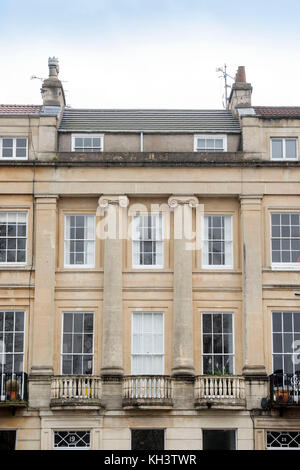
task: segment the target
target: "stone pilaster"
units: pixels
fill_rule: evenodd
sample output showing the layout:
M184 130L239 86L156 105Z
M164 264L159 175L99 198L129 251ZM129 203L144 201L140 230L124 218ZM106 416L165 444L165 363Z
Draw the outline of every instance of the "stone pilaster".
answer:
M35 200L34 217L35 247L35 282L34 305L31 338L32 351L30 375L29 376L29 406L35 408L48 408L50 399L50 379L53 374L53 327L55 308L55 271L56 249L57 205L57 196L49 195L37 196Z
M241 211L243 263L243 324L244 340L243 344L244 360L243 374L247 376L265 376L264 340L263 335L264 330L262 296L262 210L261 205L262 199L262 195L240 195Z
M198 199L193 196L171 196L168 201L169 205L174 212L174 276L173 299L173 321L174 325L173 340L173 362L172 375L181 377L194 375L193 347L193 313L192 290L192 262L193 251L191 246L191 241L193 217L193 209L198 203Z
M35 218L34 222L35 238L35 283L34 306L33 324L32 341L32 358L31 373L41 375L49 375L53 374L53 367L52 363L53 355L53 326L54 314L55 270L56 248L57 208L57 197L52 195L37 196L35 200Z
M103 310L103 339L101 375L114 377L123 375L123 318L122 293L123 250L122 250L126 211L128 204L128 198L125 196L102 196L99 200L99 208L105 216L105 225L107 229L105 233L104 264L104 287Z

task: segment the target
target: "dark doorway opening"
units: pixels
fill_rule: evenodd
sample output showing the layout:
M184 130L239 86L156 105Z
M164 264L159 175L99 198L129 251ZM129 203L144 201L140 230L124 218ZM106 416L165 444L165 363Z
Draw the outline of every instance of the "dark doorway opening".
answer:
M203 430L203 450L236 450L236 434L235 430Z
M0 430L0 451L8 451L15 450L16 436L16 431L6 431Z
M164 429L131 429L131 444L132 450L164 450Z

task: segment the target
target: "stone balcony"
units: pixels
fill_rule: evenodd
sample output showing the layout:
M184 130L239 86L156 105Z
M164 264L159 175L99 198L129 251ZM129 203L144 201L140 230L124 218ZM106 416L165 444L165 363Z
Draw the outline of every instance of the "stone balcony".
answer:
M151 375L147 376L141 375L143 376L127 376L123 378L123 388L122 403L124 409L140 408L141 409L149 408L154 409L171 409L173 405L173 392L172 379L168 376L163 376Z
M83 409L90 409L94 408L98 410L101 406L102 388L101 378L99 377L88 375L83 375L79 376L75 375L76 376L53 376L51 382L51 390L50 407L53 409L70 408L79 407Z
M229 375L216 376L218 375L208 376L196 376L194 386L195 408L204 408L233 409L246 409L245 385L245 381L244 377Z

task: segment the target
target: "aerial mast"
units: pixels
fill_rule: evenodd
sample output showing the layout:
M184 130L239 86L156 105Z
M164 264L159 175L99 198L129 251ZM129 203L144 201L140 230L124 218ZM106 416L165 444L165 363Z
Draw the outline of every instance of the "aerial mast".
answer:
M218 77L221 78L223 77L224 81L224 91L225 89L224 96L225 102L223 102L223 107L226 109L228 109L228 101L229 101L227 89L232 87L229 84L228 86L227 79L228 77L234 80L234 78L230 76L227 72L227 66L225 63L222 69L222 67L218 67L216 70L216 72L221 72L222 74L223 75Z

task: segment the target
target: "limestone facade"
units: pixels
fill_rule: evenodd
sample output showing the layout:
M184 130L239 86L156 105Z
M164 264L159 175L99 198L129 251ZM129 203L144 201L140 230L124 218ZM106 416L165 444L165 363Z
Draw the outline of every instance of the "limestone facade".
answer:
M38 112L28 113L13 109L0 113L0 151L5 148L4 139L27 138L27 155L24 159L0 157L0 219L2 225L17 224L15 213L26 215L26 255L23 262L7 261L15 245L7 239L20 237L2 232L0 275L0 329L4 345L1 369L0 432L16 431L16 449L53 449L64 432L77 432L75 438L67 436L68 446L75 442L80 432L88 432L88 446L92 449L131 449L133 430L163 430L165 449L203 449L205 430L235 431L235 449L267 449L276 432L282 445L286 436L300 434L300 404L297 385L289 385L290 403L274 402L271 376L274 372L274 355L293 354L287 345L283 353L274 349L274 334L292 334L297 341L300 289L298 262L276 262L272 244L272 214L288 214L295 245L276 251L297 252L300 226L291 222L291 215L300 215L300 112L286 110L267 116L251 105L251 87L239 73L231 95L230 112L240 127L239 131L177 130L109 131L99 127L94 133L104 135L102 151L72 151L72 135L79 132L61 128L65 105L63 90L52 58L49 63L50 75L43 85L43 104ZM205 250L219 255L221 248L206 249L204 216L222 216L226 234L221 241L226 244L223 261L210 262ZM140 263L142 252L141 243L134 236L136 214L157 214L152 220L157 235L143 240L152 242L151 261ZM11 359L19 352L23 363L18 370L12 369L27 390L19 390L19 399L11 400L4 389ZM209 135L217 140L218 135L227 134L227 151L194 152L194 135ZM273 312L293 313L293 330L274 331ZM293 151L295 143L296 158L273 158L272 138ZM81 228L84 219L84 248L70 248L72 228ZM211 354L206 342L213 332L206 329L205 320L217 323L223 317L223 330L214 332ZM24 312L24 327L8 326L6 312ZM23 344L10 351L9 341L23 332ZM92 326L75 328L77 313L85 324L92 317ZM208 371L206 359L219 366ZM285 365L281 376L290 374L289 365ZM225 332L224 326L230 315L232 323ZM72 329L67 329L67 318L73 319ZM81 368L73 361L84 361ZM296 365L292 379L298 376Z

